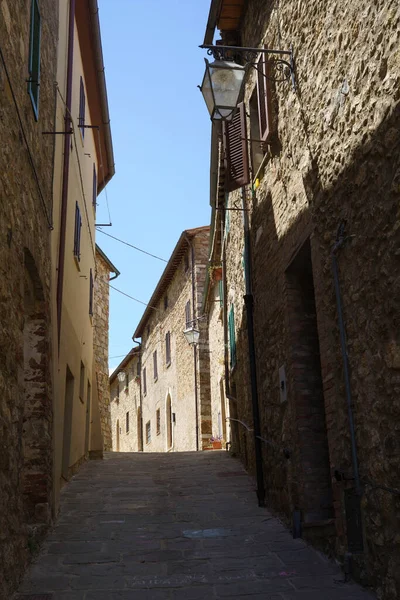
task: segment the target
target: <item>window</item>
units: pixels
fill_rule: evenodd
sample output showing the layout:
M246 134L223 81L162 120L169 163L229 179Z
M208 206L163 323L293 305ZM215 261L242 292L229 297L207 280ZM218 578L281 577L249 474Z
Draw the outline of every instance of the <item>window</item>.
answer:
M130 411L126 412L126 433L129 433L129 412Z
M92 205L94 209L95 210L96 210L97 202L97 176L95 164L93 164L93 179L92 198Z
M92 269L90 269L89 294L89 315L92 316L93 316L93 289L94 285Z
M165 295L164 298L164 309L166 310L168 307L168 295Z
M149 444L151 443L151 424L149 420L146 424L146 443Z
M249 102L250 118L250 132L251 142L250 146L253 172L253 176L256 175L263 160L264 154L262 138L260 132L260 124L258 100L258 86L255 86Z
M80 261L80 252L81 234L82 222L81 215L79 207L78 202L76 202L75 217L74 241L74 255L77 260Z
M85 367L82 361L81 360L80 367L80 382L79 393L79 397L83 404L84 400L84 395L85 389L84 391L85 385Z
M165 338L166 354L166 364L168 367L171 363L171 335L169 331L166 334Z
M28 90L32 105L36 121L38 120L39 108L40 71L40 52L41 30L41 19L38 4L38 0L32 0L31 9L30 37L29 58L29 63L28 67L29 71Z
M230 356L230 368L232 369L236 364L236 348L235 329L234 312L234 308L232 304L231 306L228 319L229 342Z
M157 409L156 414L156 434L159 435L161 430L160 426L161 422L160 415L160 409Z
M250 179L247 134L245 105L241 102L238 106L238 110L230 122L223 122L223 135L225 155L225 186L227 191L232 191L249 183Z
M82 75L80 78L80 91L79 110L78 125L81 132L82 138L84 138L85 128L85 101L86 103L84 85Z
M143 394L146 395L147 391L146 371L146 366L143 370Z
M192 324L191 319L191 311L190 300L186 302L185 309L185 317L186 329L188 329L190 328Z
M157 351L154 351L153 354L153 368L154 380L157 380L158 378L157 358Z

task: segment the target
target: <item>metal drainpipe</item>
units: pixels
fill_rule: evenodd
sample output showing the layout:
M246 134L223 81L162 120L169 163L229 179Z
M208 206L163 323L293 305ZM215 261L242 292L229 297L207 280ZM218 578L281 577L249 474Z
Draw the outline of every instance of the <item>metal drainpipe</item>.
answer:
M143 423L142 402L142 379L140 375L139 382L139 394L140 400L141 420L141 424L140 439L142 451L143 452L144 445L143 442ZM141 366L142 350L142 343L137 340L133 336L132 338L133 342L138 344L140 348L139 360Z
M256 360L254 333L254 325L253 314L254 300L252 292L250 260L250 234L248 216L246 209L246 188L242 187L241 191L243 214L244 242L244 261L245 283L246 294L244 298L247 316L247 327L251 393L253 419L254 437L256 468L258 506L264 506L265 500L265 491L263 470L261 434L257 379Z
M195 343L193 346L194 374L195 402L195 415L196 437L196 451L199 451L199 428L198 405L198 396L197 373L197 348ZM193 325L196 321L196 314L195 291L195 260L194 245L188 237L187 238L188 243L191 250L191 268L192 290L192 303L193 307L192 311L193 321Z
M60 348L62 304L64 277L65 253L67 214L70 153L71 133L65 133L64 138L64 150L63 173L61 204L60 237L57 282L57 313L58 335L58 352ZM65 131L70 132L72 125L70 114L72 101L73 50L74 44L75 6L75 0L70 0L68 38L67 76L66 85Z
M335 243L332 250L332 262L337 309L339 325L341 348L344 370L345 387L348 412L348 416L351 440L351 448L353 472L355 484L355 491L359 496L362 492L360 482L358 464L358 460L352 404L352 397L350 381L350 375L346 336L343 315L341 293L339 279L337 257L337 253L343 246L348 238L344 234L345 228L345 224L343 221L339 226Z

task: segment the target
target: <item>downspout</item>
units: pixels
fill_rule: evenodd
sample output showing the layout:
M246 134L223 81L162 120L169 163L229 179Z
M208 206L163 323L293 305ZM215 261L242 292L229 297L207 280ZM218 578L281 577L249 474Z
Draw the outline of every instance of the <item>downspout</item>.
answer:
M197 347L195 343L193 346L194 372L195 402L195 416L196 438L196 451L199 451L199 428L198 405L197 366ZM195 259L194 246L190 239L186 237L188 243L191 250L191 268L192 290L192 303L193 307L192 311L193 321L193 325L196 321L196 314L195 291Z
M345 222L342 221L338 229L335 243L332 250L332 264L339 325L341 349L344 370L345 388L348 413L348 417L351 441L351 447L352 463L356 494L360 496L362 492L360 482L356 441L355 432L354 418L352 406L352 397L350 381L350 374L346 335L345 330L338 270L337 253L344 245L349 238L345 236Z
M140 433L140 443L141 451L143 452L144 445L143 444L143 423L142 402L142 378L140 374L139 383L139 398L140 402L141 418ZM139 356L140 366L141 368L142 348L142 343L137 340L133 336L132 338L133 342L139 345L140 351Z
M63 178L62 187L60 230L60 238L57 283L57 313L58 335L58 352L60 349L61 321L64 278L65 254L67 214L70 154L70 150L72 122L70 116L71 112L72 96L73 54L74 42L75 6L75 0L70 0L69 17L68 40L67 72L66 89L65 127L64 144Z
M244 298L247 316L247 329L249 360L250 374L251 394L253 418L254 437L256 468L257 492L258 502L259 506L264 506L265 500L265 492L263 470L260 419L258 395L255 344L254 337L254 321L253 316L254 300L252 292L251 277L250 234L248 216L246 209L246 188L242 187L241 192L243 215L244 241L244 260L245 288L246 292Z

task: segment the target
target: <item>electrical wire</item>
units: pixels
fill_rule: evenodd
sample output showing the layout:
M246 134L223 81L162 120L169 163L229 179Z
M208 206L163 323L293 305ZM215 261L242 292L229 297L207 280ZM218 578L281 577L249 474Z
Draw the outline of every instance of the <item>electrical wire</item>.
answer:
M100 133L100 128L97 128L98 140L99 149L100 153L100 165L102 173L103 181L104 183L105 181L104 167L103 160ZM109 206L107 189L107 185L104 185L104 190L109 219L109 223L111 226L111 218Z
M109 234L98 228L97 230L103 234L111 238L140 252L166 263L168 262L167 260L146 251L129 243L122 240L110 234Z
M153 309L154 310L158 311L159 309L149 304L137 299L122 291L110 284L109 283L109 287L113 289L123 295L135 301L136 302Z
M4 56L1 47L0 50L0 54L8 83L17 115L20 127L22 134L28 153L29 159L34 175L35 180L38 188L39 194L41 200L48 225L49 229L52 230L54 229L51 217L48 212L46 202L40 184L38 175L33 158L32 154L25 132L17 101L15 95L12 84L6 64Z

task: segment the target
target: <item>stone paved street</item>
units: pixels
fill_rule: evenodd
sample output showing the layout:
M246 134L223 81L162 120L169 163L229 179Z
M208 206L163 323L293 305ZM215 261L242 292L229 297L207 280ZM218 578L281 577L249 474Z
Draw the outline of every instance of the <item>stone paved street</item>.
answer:
M371 600L372 596L355 584L343 583L343 575L336 566L300 540L293 540L285 528L264 509L258 508L253 484L239 462L223 451L197 453L153 454L107 454L104 461L93 461L85 464L63 492L61 512L54 531L49 535L40 555L28 574L19 591L18 599L40 594L40 599L65 600L187 600L219 599L284 600Z

